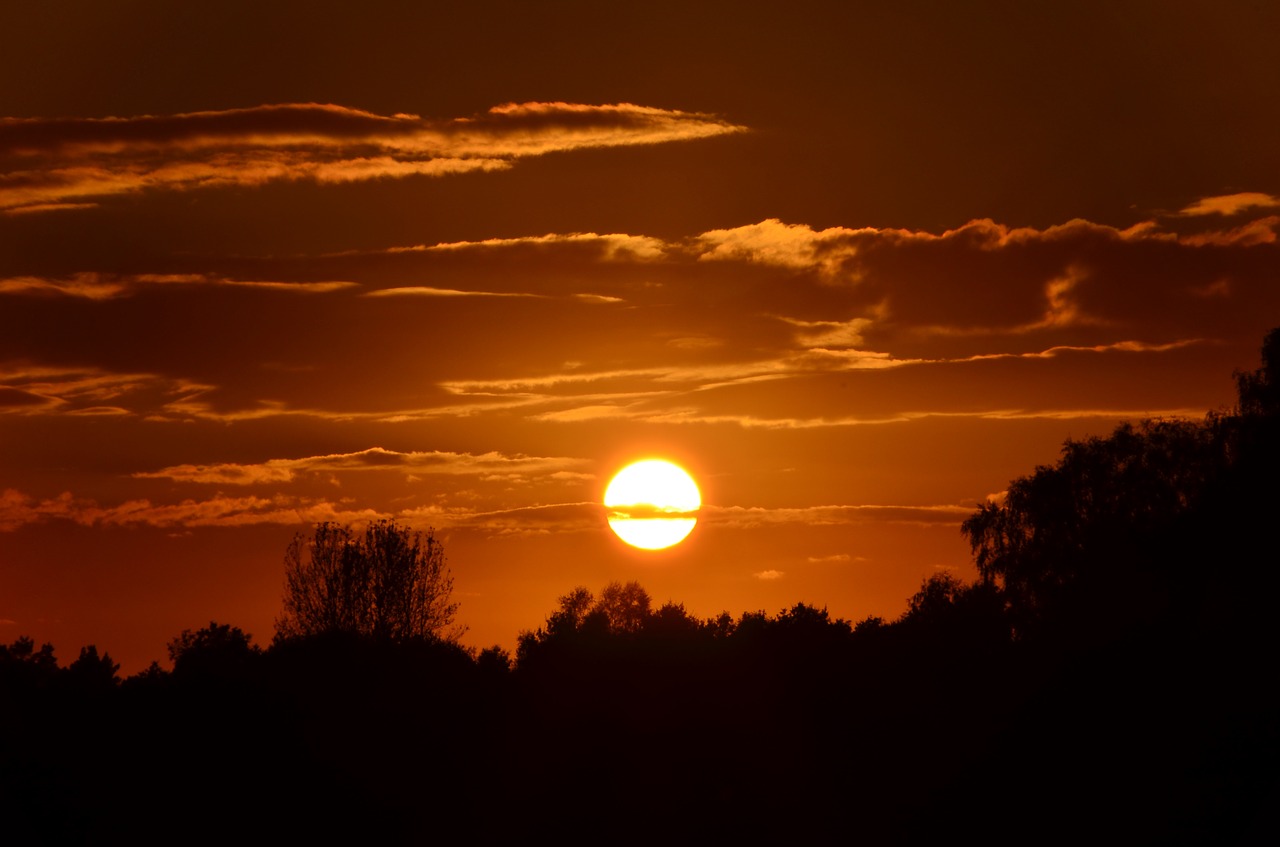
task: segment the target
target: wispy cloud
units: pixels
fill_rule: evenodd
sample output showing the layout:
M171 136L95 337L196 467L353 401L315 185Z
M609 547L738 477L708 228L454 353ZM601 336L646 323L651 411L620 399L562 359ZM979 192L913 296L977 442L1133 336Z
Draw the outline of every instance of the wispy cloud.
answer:
M367 292L362 296L373 297L454 297L509 298L540 298L543 296L529 293L513 292L473 291L453 289L448 289L420 286L409 286L381 289Z
M24 363L0 363L0 414L130 414L123 404L136 402L149 409L208 391L211 387L188 380L176 379L145 373L116 373L94 368L41 366Z
M158 504L146 499L131 500L115 506L102 506L93 500L78 498L67 492L53 498L40 500L8 488L0 496L0 531L11 531L25 525L62 519L86 526L147 526L159 528L190 527L225 527L269 524L298 525L329 521L345 523L357 523L391 516L373 509L358 509L321 499L280 496L269 497L231 497L220 495L202 500L188 499L175 504Z
M557 151L690 140L740 131L744 129L711 115L625 104L588 105L554 102L507 104L469 118L437 119L401 114L387 116L331 104L284 104L172 115L100 118L0 118L0 209L51 211L82 206L93 199L153 189L178 190L296 180L330 183L508 168L515 159Z
M851 555L844 553L833 554L822 556L810 556L806 558L807 562L813 564L843 563L851 561Z
M157 478L183 482L225 485L278 484L292 481L301 475L327 473L373 471L395 471L408 475L465 475L483 477L498 475L507 480L531 477L565 479L564 473L579 479L582 475L570 471L588 464L586 459L566 457L540 457L495 453L472 454L442 451L400 452L374 447L362 451L286 459L275 459L259 463L182 464L154 471L134 473L136 478Z
M134 499L109 507L67 492L42 500L13 489L0 490L0 532L13 531L25 525L62 521L97 527L149 527L161 529L269 525L302 526L323 522L362 524L391 517L413 528L433 527L472 531L490 535L540 535L559 532L608 531L602 505L589 502L531 505L501 509L477 509L464 506L436 505L396 510L362 507L350 501L336 501L324 498L278 494L270 496L230 496L220 493L203 499L191 498L175 503L156 503L149 499Z
M404 510L400 514L401 518L416 525L428 525L482 533L491 536L532 536L574 532L607 532L606 510L600 503L581 501L568 503L539 504L497 509L479 509L455 506L430 506Z
M107 300L130 295L145 287L156 286L188 286L195 285L279 291L300 294L326 293L356 287L358 283L347 281L271 281L230 279L212 274L113 274L84 272L63 278L25 276L0 279L0 294L21 295L57 295L95 300Z
M1233 194L1204 197L1178 211L1178 215L1188 217L1210 215L1231 216L1252 209L1265 209L1280 208L1280 197L1258 192L1243 192Z
M601 234L591 232L565 233L551 233L538 236L526 236L507 238L494 238L475 241L462 241L388 248L377 252L394 253L452 253L551 248L585 248L597 250L603 259L611 261L639 261L660 259L666 255L668 245L660 239L644 236L615 233Z
M1054 358L1061 355L1073 353L1096 353L1119 352L1128 353L1167 352L1205 343L1205 339L1192 338L1163 343L1155 343L1127 340L1112 343L1086 346L1080 345L1058 345L1039 351L1011 353L976 354L957 361L973 361L1008 358L1039 359Z
M976 506L958 504L910 506L864 504L860 505L829 505L798 507L751 507L706 505L702 510L702 518L709 524L737 528L754 528L782 524L800 524L814 526L824 526L861 523L872 521L917 524L957 524L974 511Z
M1276 244L1280 238L1277 234L1280 230L1280 216L1272 215L1251 221L1230 229L1188 234L1181 239L1183 243L1193 246L1247 247Z
M1203 417L1207 410L1186 407L1146 409L1100 408L1041 409L994 409L957 411L935 410L906 411L885 415L854 415L804 418L790 417L769 417L764 415L715 413L693 408L646 413L636 413L623 409L614 409L610 415L602 408L597 410L594 417L600 419L611 417L654 423L697 425L732 425L745 429L778 430L799 430L893 425L933 419L1012 420L1069 420L1082 419L1125 420L1142 418L1197 419ZM538 419L568 421L572 418L543 415Z

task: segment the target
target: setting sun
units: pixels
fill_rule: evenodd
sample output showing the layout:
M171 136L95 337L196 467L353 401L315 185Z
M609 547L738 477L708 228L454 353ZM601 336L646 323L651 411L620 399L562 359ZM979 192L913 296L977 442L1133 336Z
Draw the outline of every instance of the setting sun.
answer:
M656 550L670 547L683 541L693 529L697 521L696 514L701 505L701 497L697 485L688 473L673 463L658 458L631 463L616 474L605 491L604 504L608 509L610 527L626 544L643 549Z

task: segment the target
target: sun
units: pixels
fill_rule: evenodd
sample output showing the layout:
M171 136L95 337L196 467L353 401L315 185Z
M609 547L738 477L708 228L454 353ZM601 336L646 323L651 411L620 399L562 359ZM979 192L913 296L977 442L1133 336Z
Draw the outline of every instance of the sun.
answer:
M648 459L630 464L617 473L606 488L603 501L608 510L610 528L627 544L641 549L656 550L667 548L683 541L694 528L701 503L700 492L692 477L679 466L661 459Z

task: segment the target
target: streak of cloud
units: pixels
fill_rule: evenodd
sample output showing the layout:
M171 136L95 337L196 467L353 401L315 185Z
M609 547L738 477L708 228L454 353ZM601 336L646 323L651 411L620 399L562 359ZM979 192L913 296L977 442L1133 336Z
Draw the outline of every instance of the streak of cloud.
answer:
M153 409L158 405L196 396L212 388L189 380L170 378L147 373L117 373L95 368L45 366L20 363L0 364L0 414L99 414L106 410L113 414L128 414L119 404L135 400L147 408Z
M827 505L800 507L752 507L707 505L703 507L702 516L708 525L737 528L755 528L780 524L800 524L812 526L826 526L862 523L871 521L916 524L957 524L974 511L975 506L957 504L910 506L861 504L857 505Z
M442 451L400 452L374 447L362 451L287 459L275 459L260 463L184 464L132 475L137 478L168 479L179 482L226 485L276 484L290 482L305 474L371 471L394 471L409 475L466 475L483 476L499 473L509 477L547 477L565 479L561 474L575 474L570 470L588 463L584 459L565 457L541 457L495 453L473 454Z
M602 258L609 261L639 261L660 259L666 255L669 246L660 239L644 236L615 233L599 234L592 232L563 234L551 233L542 235L439 243L438 244L388 248L386 253L408 253L413 252L432 253L471 252L526 248L547 248L584 247L599 250Z
M133 294L145 287L189 285L216 286L235 288L270 290L301 294L327 293L357 287L358 283L347 281L318 281L304 282L260 280L234 280L211 274L111 274L84 272L64 278L54 278L29 276L0 279L0 294L21 295L56 295L93 300L107 300Z
M94 199L155 189L177 190L258 185L287 179L334 183L505 169L516 159L558 151L690 140L737 132L743 128L710 115L624 104L588 105L553 102L507 104L470 118L434 119L405 114L383 115L331 104L283 104L172 115L98 118L2 118L0 126L0 209L44 211L78 207Z
M272 497L231 497L220 495L202 500L190 499L172 504L157 504L147 499L130 500L115 506L101 506L93 500L77 498L67 492L53 498L40 500L8 488L0 496L0 531L12 531L25 525L53 520L66 520L85 526L148 526L158 528L191 527L228 527L270 524L299 525L323 522L359 523L391 516L373 509L359 509L321 499L277 495Z
M362 507L351 502L314 497L277 494L270 496L228 496L220 493L204 499L191 498L175 503L156 503L149 499L133 499L110 507L66 492L55 497L39 499L13 489L0 490L0 532L10 532L31 524L65 521L88 527L148 527L160 529L269 525L302 526L328 522L362 525L371 521L393 518L409 526L422 529L429 527L477 532L492 536L522 536L566 532L607 531L602 505L591 502L528 505L510 508L481 510L462 506L427 506L395 510Z
M539 294L512 292L470 291L419 286L407 286L374 290L363 294L367 297L451 297L512 298L542 298Z
M1179 211L1177 215L1189 217L1209 215L1231 216L1252 209L1265 209L1280 208L1280 197L1258 192L1242 192L1228 195L1220 195L1201 198Z

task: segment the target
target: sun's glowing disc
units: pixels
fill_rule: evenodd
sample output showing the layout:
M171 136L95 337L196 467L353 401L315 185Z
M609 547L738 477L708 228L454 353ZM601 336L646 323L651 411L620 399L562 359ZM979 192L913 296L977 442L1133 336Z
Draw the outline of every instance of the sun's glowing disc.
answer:
M652 459L631 463L616 474L606 489L603 501L608 510L610 528L627 544L644 549L655 550L670 547L684 540L694 528L701 503L700 493L692 477L680 467L664 460Z

